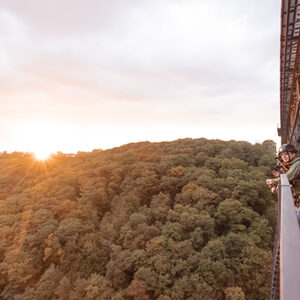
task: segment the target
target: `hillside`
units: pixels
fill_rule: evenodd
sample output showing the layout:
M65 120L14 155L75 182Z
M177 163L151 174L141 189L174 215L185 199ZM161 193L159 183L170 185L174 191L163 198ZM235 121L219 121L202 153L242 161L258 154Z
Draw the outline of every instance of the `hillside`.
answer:
M271 141L253 145L245 142L198 139L185 139L172 142L153 143L147 142L131 144L105 151L80 152L74 157L58 153L45 163L36 161L30 153L1 154L0 162L0 298L6 300L89 299L138 300L157 299L161 300L254 299L268 299L274 228L276 211L276 200L264 183L274 165L275 144Z

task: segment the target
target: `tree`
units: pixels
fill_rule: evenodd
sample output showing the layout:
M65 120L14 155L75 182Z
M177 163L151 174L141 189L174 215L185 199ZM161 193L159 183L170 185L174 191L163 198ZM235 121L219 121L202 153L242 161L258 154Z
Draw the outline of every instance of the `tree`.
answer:
M108 150L77 153L73 158L61 153L54 155L46 164L36 163L32 156L24 153L7 153L0 156L0 297L4 300L59 299L107 299L118 300L151 299L167 300L174 299L203 300L210 299L264 299L268 298L272 242L275 223L276 200L267 189L264 180L274 164L274 143L270 141L254 145L244 142L197 139L183 139L172 142L152 143L134 143Z

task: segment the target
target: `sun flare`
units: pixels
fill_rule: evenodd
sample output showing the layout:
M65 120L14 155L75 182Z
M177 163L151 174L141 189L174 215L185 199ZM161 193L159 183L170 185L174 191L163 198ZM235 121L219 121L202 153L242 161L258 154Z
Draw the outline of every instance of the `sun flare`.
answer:
M34 154L35 158L38 160L42 161L46 160L50 157L51 153L49 151L37 150L39 151L35 151Z

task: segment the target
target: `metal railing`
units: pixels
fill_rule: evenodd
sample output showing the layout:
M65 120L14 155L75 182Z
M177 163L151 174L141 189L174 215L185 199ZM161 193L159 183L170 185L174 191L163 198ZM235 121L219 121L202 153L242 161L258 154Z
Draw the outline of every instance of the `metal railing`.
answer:
M279 299L282 300L300 300L300 231L295 209L291 187L286 174L282 174L281 177L278 196L278 215L277 226L274 243L272 279L271 286L271 300Z

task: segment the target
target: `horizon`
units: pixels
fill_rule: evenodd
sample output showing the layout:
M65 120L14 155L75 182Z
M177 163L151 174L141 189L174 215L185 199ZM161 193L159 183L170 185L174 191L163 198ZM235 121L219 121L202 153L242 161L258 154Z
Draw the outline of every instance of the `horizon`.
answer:
M215 138L208 139L210 138L201 137L195 138L187 137L185 138L180 138L172 140L150 141L146 140L142 141L131 142L124 144L123 144L109 148L96 148L89 150L79 150L75 152L64 152L59 150L55 152L51 152L40 159L43 160L48 158L48 157L52 155L63 154L65 155L70 154L87 153L95 151L107 151L122 147L127 145L136 144L148 143L152 144L157 143L157 144L162 143L170 143L178 141L187 140L194 140L205 139L208 141L217 141L228 142L232 141L237 142L244 142L248 143L252 145L259 144L263 144L263 142L268 141L272 141L277 145L276 141L270 139L265 140L261 142L260 141L250 142L245 140L241 140L229 139L227 140ZM34 151L24 151L12 150L14 151L2 150L4 151L0 151L0 155L5 153L9 154L18 153L30 154L34 156L38 156L36 155L40 154ZM41 156L45 155L41 152Z

